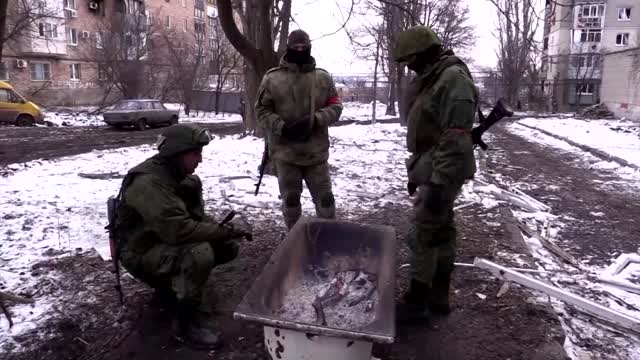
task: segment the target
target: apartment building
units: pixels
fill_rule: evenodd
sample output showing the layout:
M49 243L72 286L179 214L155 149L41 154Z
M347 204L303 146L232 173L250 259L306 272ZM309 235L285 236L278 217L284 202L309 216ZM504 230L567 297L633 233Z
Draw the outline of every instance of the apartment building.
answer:
M22 93L39 103L46 105L92 105L102 103L105 98L119 96L120 89L107 82L108 67L105 63L105 57L117 50L119 43L126 43L127 51L132 53L130 58L125 56L123 63L134 58L135 49L153 46L156 50L146 52L141 58L148 61L154 73L163 73L170 64L167 58L167 38L176 46L178 51L200 38L207 47L201 56L206 57L213 44L204 40L218 20L215 0L29 0L31 16L37 16L31 27L6 43L0 68L0 80L8 81ZM15 10L14 18L19 18L21 0L9 0L10 8ZM140 29L146 35L135 37L135 29ZM118 37L113 33L119 33L120 42L109 41Z
M640 3L636 0L557 0L547 2L543 46L544 51L543 68L544 91L549 100L548 109L556 111L571 111L579 107L591 105L602 101L602 79L608 75L604 73L603 62L606 54L633 48L638 46L638 36L640 28Z

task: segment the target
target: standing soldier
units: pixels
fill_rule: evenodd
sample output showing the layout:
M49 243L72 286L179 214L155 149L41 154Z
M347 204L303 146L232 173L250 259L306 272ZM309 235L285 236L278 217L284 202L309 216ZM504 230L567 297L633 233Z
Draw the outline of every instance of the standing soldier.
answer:
M323 218L335 218L335 202L332 190L328 164L329 152L328 126L338 120L342 111L342 105L331 76L324 70L316 67L315 59L310 55L311 45L308 34L301 30L294 30L289 36L287 42L287 50L278 67L269 70L262 80L255 106L259 125L266 130L270 157L275 163L281 197L283 201L282 210L287 228L291 229L301 215L302 210L300 201L303 179L314 201L317 216Z
M118 208L115 229L122 264L132 275L156 289L156 294L169 300L177 299L174 326L177 335L197 345L212 347L219 344L219 334L207 326L206 312L199 308L203 289L213 267L233 260L238 254L238 239L251 236L247 225L241 222L219 225L205 217L201 182L198 176L192 174L202 159L202 148L210 142L211 138L205 129L180 123L167 128L162 134L158 153L130 170L123 181L120 193L121 203Z
M454 219L453 204L465 181L473 176L476 171L471 131L477 107L478 93L469 70L463 61L454 55L452 51L443 49L441 41L431 29L423 26L415 26L399 34L394 53L394 59L415 72L416 76L408 86L403 112L407 121L407 147L411 155L406 162L408 173L408 191L411 196L418 190L418 196L414 203L414 213L407 241L411 252L411 284L397 310L398 322L426 321L430 313L450 314L449 291L455 256L456 229Z

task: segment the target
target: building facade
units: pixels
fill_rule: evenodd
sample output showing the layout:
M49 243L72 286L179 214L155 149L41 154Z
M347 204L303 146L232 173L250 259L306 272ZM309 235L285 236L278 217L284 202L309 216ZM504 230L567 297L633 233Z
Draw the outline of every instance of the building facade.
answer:
M636 47L606 54L604 57L603 67L602 90L602 101L617 117L640 120L640 47Z
M606 54L632 48L637 46L640 27L640 4L633 0L562 0L560 1L547 1L543 46L544 55L543 62L543 85L545 94L549 101L548 108L553 111L572 111L580 107L591 105L602 101L602 80L604 76L603 60Z
M212 60L213 42L206 40L213 36L213 29L218 21L215 0L28 0L28 9L22 0L9 0L12 16L8 16L10 28L12 19L29 16L33 19L29 28L22 30L5 43L0 70L0 80L8 81L21 93L40 104L69 106L102 104L108 99L123 96L123 92L130 91L126 86L114 85L123 83L122 78L132 77L144 84L150 82L149 77L154 76L154 83L149 85L157 88L155 92L132 92L154 96L172 86L175 80L171 77L185 69L171 69L176 63L169 55L178 58L195 48L202 46L199 63L207 64ZM143 62L148 74L141 74L139 67ZM144 75L148 77L135 78Z

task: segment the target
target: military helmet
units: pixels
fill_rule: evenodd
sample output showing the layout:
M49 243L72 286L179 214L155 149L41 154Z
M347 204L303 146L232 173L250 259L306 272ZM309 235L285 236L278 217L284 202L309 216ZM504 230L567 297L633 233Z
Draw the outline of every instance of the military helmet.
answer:
M206 129L194 125L186 124L177 124L167 127L158 138L158 149L161 156L170 157L189 151L198 149L206 145L211 141L212 137Z
M393 53L393 57L395 61L399 61L413 55L424 51L434 46L441 46L442 44L440 40L433 30L424 26L414 26L402 32L398 35Z

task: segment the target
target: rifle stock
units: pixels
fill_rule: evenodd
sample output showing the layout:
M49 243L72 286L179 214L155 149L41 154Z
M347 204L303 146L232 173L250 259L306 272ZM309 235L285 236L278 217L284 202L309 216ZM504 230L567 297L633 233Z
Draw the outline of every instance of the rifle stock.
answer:
M121 285L119 262L120 251L117 237L116 239L115 229L117 210L120 201L117 197L111 196L107 201L107 214L109 223L106 227L109 235L109 242L112 261L116 278L116 283L115 288L119 296L120 304L124 306L124 298Z
M494 107L486 118L485 117L479 107L478 110L478 114L480 125L472 129L471 133L474 146L480 146L485 152L488 148L488 145L481 138L484 133L485 132L498 121L505 117L509 117L513 116L513 112L510 108L505 105L501 99L499 99Z

